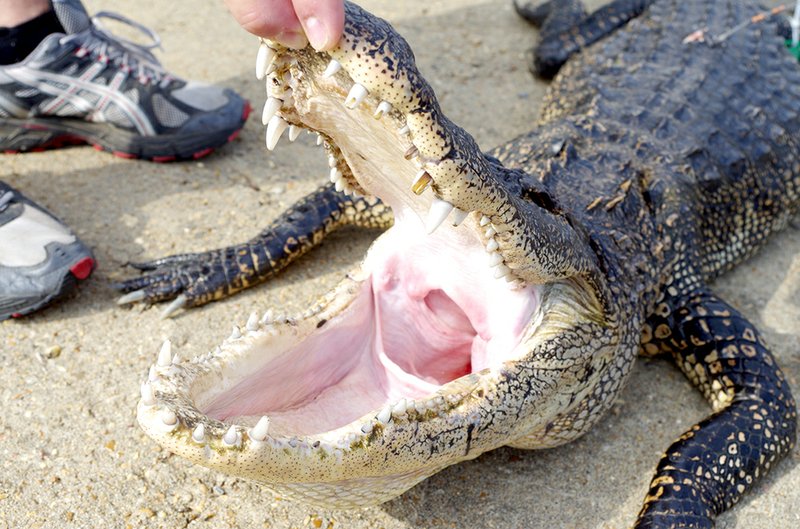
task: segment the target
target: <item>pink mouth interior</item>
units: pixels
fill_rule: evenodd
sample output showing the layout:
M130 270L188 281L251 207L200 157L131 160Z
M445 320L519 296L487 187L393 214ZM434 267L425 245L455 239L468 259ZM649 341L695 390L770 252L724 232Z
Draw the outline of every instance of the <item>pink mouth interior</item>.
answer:
M427 398L444 384L470 373L497 366L515 354L514 350L539 303L537 287L512 290L504 279L494 279L485 251L473 229L442 227L433 235L427 235L419 222L404 222L383 235L370 250L362 269L370 273L350 306L300 342L287 347L281 354L269 353L270 360L221 393L210 398L200 411L218 420L244 422L263 415L269 416L273 435L307 435L337 429L402 398L414 399ZM271 342L267 339L259 347L269 348ZM247 356L257 355L260 351L250 351Z

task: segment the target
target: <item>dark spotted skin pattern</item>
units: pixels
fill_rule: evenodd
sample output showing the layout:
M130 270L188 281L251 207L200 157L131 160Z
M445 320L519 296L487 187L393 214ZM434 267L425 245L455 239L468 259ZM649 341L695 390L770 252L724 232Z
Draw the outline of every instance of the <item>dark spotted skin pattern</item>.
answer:
M608 280L610 301L620 318L642 323L641 355L668 354L711 403L715 413L693 427L664 452L635 528L707 528L795 446L798 409L787 383L758 331L742 314L709 291L708 282L757 250L771 233L782 228L798 210L800 178L800 67L785 49L779 23L772 19L749 25L723 42L682 43L685 36L702 27L713 38L760 12L758 5L740 0L697 1L693 0L618 1L589 16L575 0L552 1L543 6L517 5L519 13L542 27L543 42L534 56L534 67L547 76L557 73L535 130L489 153L498 178L543 209L556 213L586 239ZM188 258L183 256L155 262L152 266L167 267L157 282L150 275L124 283L125 290L163 288L172 294L151 294L150 302L173 296L183 288L208 290L190 303L197 304L224 296L270 275L300 250L311 248L333 225L354 219L341 211L344 203L327 189L303 201L250 244ZM390 214L381 203L371 203L362 213L361 224L388 226ZM215 266L217 282L203 269Z
M368 228L386 229L394 223L391 209L374 198L354 198L335 191L333 184L327 184L301 200L284 212L257 236L242 244L205 252L176 255L144 263L131 263L133 267L151 273L117 284L117 288L125 292L143 289L148 302L157 302L170 299L181 293L187 298L187 307L197 306L227 297L244 289L267 280L303 254L318 245L327 234L345 224Z

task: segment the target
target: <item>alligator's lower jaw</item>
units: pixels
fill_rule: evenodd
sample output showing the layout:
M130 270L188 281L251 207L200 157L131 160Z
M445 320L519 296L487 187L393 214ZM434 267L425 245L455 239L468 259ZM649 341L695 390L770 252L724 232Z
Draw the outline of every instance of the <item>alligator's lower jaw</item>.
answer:
M514 288L503 279L494 279L484 247L468 222L458 228L445 226L429 237L419 221L396 224L373 245L364 263L314 308L296 317L267 315L261 322L253 318L214 352L187 362L172 362L171 352L163 352L144 387L137 417L147 433L174 452L201 464L262 481L271 487L318 504L355 507L383 502L447 465L476 455L489 447L470 447L470 425L482 421L480 409L494 378L505 362L514 361L528 352L521 345L534 330L543 287ZM438 447L448 429L452 445Z

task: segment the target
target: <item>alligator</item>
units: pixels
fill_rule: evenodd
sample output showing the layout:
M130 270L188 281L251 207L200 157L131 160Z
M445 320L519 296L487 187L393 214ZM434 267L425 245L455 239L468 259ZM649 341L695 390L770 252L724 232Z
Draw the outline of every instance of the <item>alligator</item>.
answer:
M554 78L534 130L487 153L444 115L431 88L416 68L412 50L388 23L347 2L345 35L333 51L296 50L262 39L255 68L270 94L264 109L268 148L273 149L282 133L316 132L330 159L331 182L297 204L250 242L205 253L169 257L139 266L151 273L123 282L124 302L174 300L170 311L220 298L271 276L338 226L349 224L386 228L362 261L336 287L300 315L254 314L211 352L183 361L166 341L141 388L137 419L147 434L169 450L201 465L261 482L282 495L315 505L354 508L386 502L443 468L504 445L527 449L550 448L579 438L611 408L638 356L670 355L714 411L668 447L658 465L634 527L708 527L795 447L798 411L788 383L754 324L708 288L709 281L755 252L797 212L800 201L800 67L784 46L785 24L746 0L618 0L590 15L575 0L553 0L541 6L517 5L519 13L541 27L542 42L532 58L535 69Z

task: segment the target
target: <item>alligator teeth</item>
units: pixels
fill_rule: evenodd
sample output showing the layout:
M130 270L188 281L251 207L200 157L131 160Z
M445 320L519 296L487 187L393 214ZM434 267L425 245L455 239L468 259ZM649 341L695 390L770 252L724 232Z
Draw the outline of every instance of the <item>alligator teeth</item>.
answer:
M387 405L379 412L376 418L380 423L384 425L388 423L391 418L391 414L392 408L391 406Z
M401 135L406 135L410 133L410 129L408 125L405 125L405 126L399 129L398 132Z
M335 184L336 183L342 180L343 177L343 173L337 168L335 167L331 169L330 174L330 181Z
M493 267L500 265L503 261L503 257L499 253L495 252L495 253L490 254L489 260L489 264L492 268Z
M419 152L416 146L412 144L406 152L405 151L404 157L406 160L410 160L418 156Z
M276 51L271 48L264 42L262 42L259 47L256 60L256 68L255 72L258 80L263 80L268 73L268 70L271 66L277 54Z
M237 326L233 326L232 332L228 339L230 340L234 340L238 339L242 337L241 329Z
M141 387L141 401L143 405L148 406L152 406L156 404L155 394L151 384L146 382Z
M368 435L372 432L374 427L370 422L369 424L365 424L360 427L361 432L366 435Z
M454 208L454 206L448 202L435 198L434 198L428 213L426 224L428 234L432 234L443 222Z
M169 426L176 426L178 422L178 419L176 415L172 410L168 409L163 409L159 414L160 418L164 425Z
M158 374L155 367L151 365L148 372L148 380L150 381L154 381L158 379Z
M336 59L332 59L326 68L322 75L323 78L330 78L341 70L342 66Z
M262 317L261 322L262 324L267 325L271 324L273 321L274 314L272 309L268 309L264 314Z
M505 265L500 264L502 265L498 265L495 269L494 276L497 279L505 277L509 275L510 273L510 269Z
M330 168L334 168L337 167L338 163L336 157L332 155L331 154L328 158L328 165Z
M459 226L466 218L470 213L465 211L458 209L460 208L455 208L452 217L451 222L453 226Z
M335 182L334 186L336 191L339 192L343 192L345 187L344 184L343 179L340 179Z
M205 426L201 423L192 431L192 440L199 444L203 444L205 441Z
M490 223L491 221L489 217L485 215L483 215L480 220L480 226L483 227L484 227Z
M157 359L157 366L162 367L167 367L171 365L172 361L172 356L171 343L168 339L162 343Z
M421 195L433 180L431 176L425 170L421 170L417 175L411 186L412 191L417 195Z
M302 128L297 126L298 125L290 125L288 129L288 137L290 142L294 142L298 137L300 134L302 130Z
M497 251L499 249L499 245L495 239L490 239L486 247L486 251L490 253Z
M350 109L354 109L364 101L368 95L368 91L364 86L356 82L351 89L345 101L345 106Z
M492 238L497 234L496 230L492 227L491 227L487 229L485 233L485 237L488 239Z
M231 425L230 427L223 436L223 444L229 447L233 447L238 445L240 437L234 425Z
M258 442L262 442L266 440L269 428L270 421L267 416L262 416L254 427L250 430L249 434L250 438Z
M252 313L251 313L247 321L246 325L246 329L249 331L256 331L258 328L258 323L259 323L257 314L254 312Z
M406 413L407 407L407 403L406 399L400 399L392 408L392 413L395 415L402 415Z
M279 111L283 104L283 101L277 98L273 97L268 97L265 103L262 114L262 124L266 126L272 118Z
M389 113L392 109L392 105L386 101L381 101L373 115L374 119L381 119L384 115Z
M267 128L266 139L266 145L268 150L273 151L284 131L288 128L288 124L282 117L275 115L269 120Z
M317 136L316 145L318 146L322 145L324 140L321 134L318 133Z

